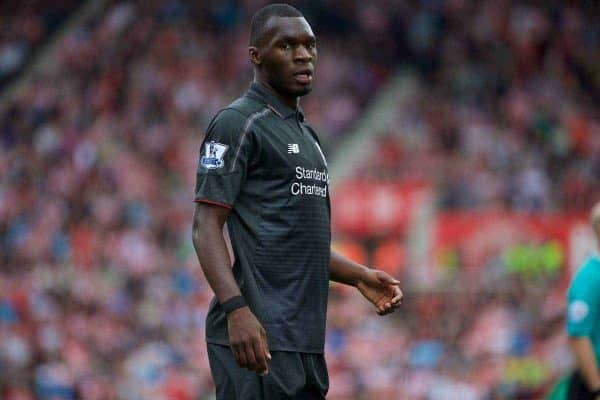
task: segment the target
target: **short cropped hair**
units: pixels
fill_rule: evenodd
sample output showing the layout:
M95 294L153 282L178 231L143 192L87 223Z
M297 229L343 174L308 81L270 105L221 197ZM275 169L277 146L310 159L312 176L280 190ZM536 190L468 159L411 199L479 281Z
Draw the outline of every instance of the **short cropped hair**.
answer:
M250 36L250 45L254 47L258 45L263 34L268 21L272 17L305 17L302 13L294 7L287 4L279 3L275 3L264 7L256 12L253 16L251 21Z

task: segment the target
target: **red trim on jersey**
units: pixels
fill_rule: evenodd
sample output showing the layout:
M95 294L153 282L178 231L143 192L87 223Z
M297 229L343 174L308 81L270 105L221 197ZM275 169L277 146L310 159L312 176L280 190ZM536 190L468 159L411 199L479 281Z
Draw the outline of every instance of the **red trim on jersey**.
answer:
M200 203L204 203L218 206L223 207L228 209L232 209L232 206L226 204L208 200L202 199L197 199L193 201Z
M281 118L284 118L282 114L275 109L272 105L268 104L267 103L267 107L277 115Z

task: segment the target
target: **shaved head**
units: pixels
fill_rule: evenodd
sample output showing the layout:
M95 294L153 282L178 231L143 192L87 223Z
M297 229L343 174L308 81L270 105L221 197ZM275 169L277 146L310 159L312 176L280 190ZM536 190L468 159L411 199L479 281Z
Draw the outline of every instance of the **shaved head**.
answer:
M303 14L295 8L287 4L275 3L264 7L255 13L252 18L250 32L250 45L255 47L259 45L264 34L265 34L268 22L273 17L297 17L304 18Z
M310 25L298 10L286 4L273 4L259 10L252 19L250 46L248 48L249 59L254 68L254 79L276 93L284 103L293 109L297 108L299 97L306 95L311 91L317 54L316 38Z

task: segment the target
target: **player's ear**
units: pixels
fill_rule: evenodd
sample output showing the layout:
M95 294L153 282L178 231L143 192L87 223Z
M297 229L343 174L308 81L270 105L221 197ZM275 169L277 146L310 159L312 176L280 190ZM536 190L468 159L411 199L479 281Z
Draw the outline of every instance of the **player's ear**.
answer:
M250 60L255 66L257 66L261 64L261 58L257 47L253 46L248 47L248 52Z

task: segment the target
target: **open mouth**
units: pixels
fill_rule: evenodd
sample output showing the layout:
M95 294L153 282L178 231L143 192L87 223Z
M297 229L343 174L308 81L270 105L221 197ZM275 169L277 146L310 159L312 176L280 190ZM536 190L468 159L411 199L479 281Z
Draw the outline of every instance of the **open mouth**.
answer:
M294 73L294 76L297 82L301 84L308 84L312 82L313 76L312 71L308 70L305 70Z

